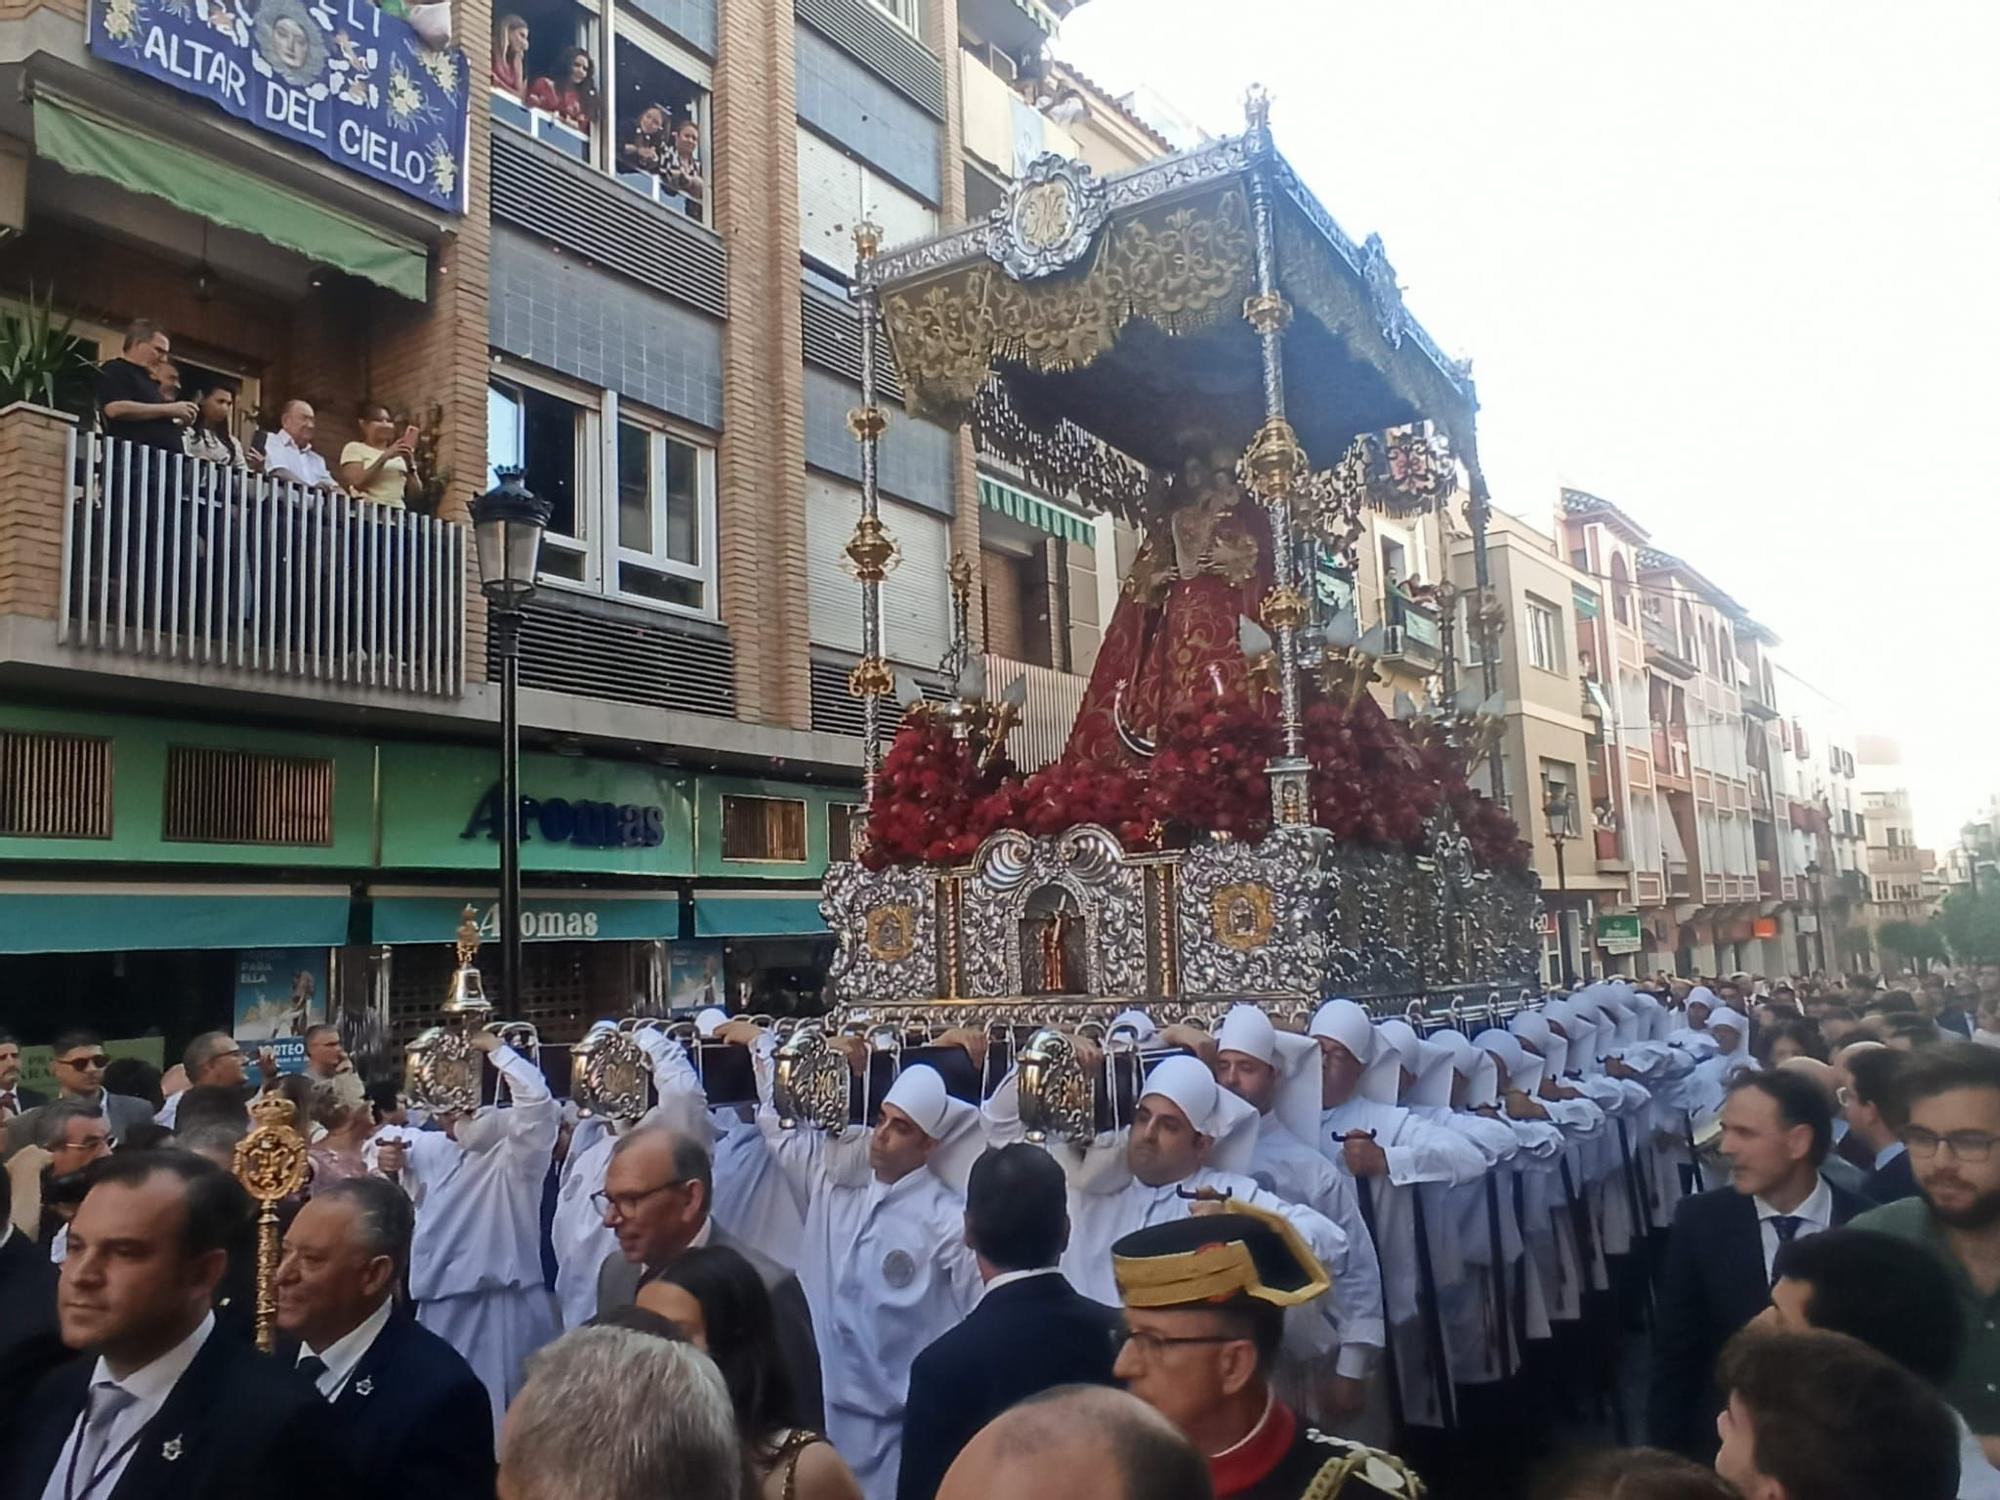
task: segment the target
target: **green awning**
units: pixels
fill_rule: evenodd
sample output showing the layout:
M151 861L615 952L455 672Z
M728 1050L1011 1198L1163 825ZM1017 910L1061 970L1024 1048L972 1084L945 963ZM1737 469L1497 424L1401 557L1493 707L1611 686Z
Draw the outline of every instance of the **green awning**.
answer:
M981 503L987 508L1057 537L1089 547L1094 546L1095 530L1090 520L1066 507L1044 500L989 476L979 475L978 487Z
M0 953L97 952L339 946L346 942L351 898L345 889L312 888L302 891L267 888L176 886L82 885L66 888L10 881L0 886Z
M385 232L242 171L45 94L33 101L36 152L72 172L103 178L129 190L156 197L216 224L254 235L320 263L363 278L414 301L427 300L427 251L419 242Z
M1599 616L1599 605L1597 595L1579 586L1573 586L1573 604L1580 620L1593 620Z
M728 894L697 894L695 900L695 937L702 938L823 935L828 931L819 910L818 892L783 891L779 892L735 892Z

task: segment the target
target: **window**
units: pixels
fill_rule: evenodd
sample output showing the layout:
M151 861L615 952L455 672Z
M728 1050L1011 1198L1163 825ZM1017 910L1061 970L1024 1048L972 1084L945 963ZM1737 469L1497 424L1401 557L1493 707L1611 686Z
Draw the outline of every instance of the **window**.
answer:
M891 247L928 237L937 230L937 214L928 205L822 137L800 125L797 136L801 250L807 258L844 279L854 270L855 250L852 236L854 224L866 216L881 227L883 246Z
M826 808L828 824L828 860L835 863L850 861L853 857L853 821L859 810L858 805L846 803L829 803Z
M882 521L896 542L901 560L882 585L883 648L889 659L926 668L935 668L949 646L951 607L947 571L951 531L944 516L885 498L881 503ZM810 636L814 643L856 653L861 647L860 586L843 565L843 552L860 512L860 492L856 486L811 472L806 481Z
M1409 580L1408 554L1407 549L1402 542L1385 535L1380 540L1382 583L1385 593L1398 584L1406 584Z
M622 23L615 47L615 105L612 124L616 175L627 187L699 222L708 222L708 94L693 75L700 65L649 31ZM692 181L680 170L688 155L680 135L693 126Z
M1527 655L1532 666L1551 672L1560 672L1563 668L1561 637L1561 613L1558 607L1530 596L1526 606L1525 632L1527 637Z
M721 799L722 859L734 862L803 862L806 858L806 803L801 800L724 794Z
M918 0L869 0L875 8L888 16L913 36L919 34L918 13Z
M531 135L578 161L593 161L601 80L598 76L598 23L595 8L563 0L505 0L496 10L491 91L493 118ZM525 59L509 65L508 46L525 48Z
M544 581L565 583L640 604L707 616L717 614L714 449L610 392L569 392L548 379L510 368L489 382L489 461L492 469L520 467L526 487L552 505L539 568Z
M1630 573L1622 553L1615 553L1612 562L1612 584L1614 617L1619 624L1631 625L1629 598Z

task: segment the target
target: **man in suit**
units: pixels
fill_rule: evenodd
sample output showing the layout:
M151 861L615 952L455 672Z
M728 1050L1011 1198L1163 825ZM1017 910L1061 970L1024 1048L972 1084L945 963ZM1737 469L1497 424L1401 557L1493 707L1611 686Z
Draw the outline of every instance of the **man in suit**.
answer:
M1707 1462L1716 1448L1715 1419L1722 1403L1711 1377L1723 1344L1768 1305L1778 1246L1844 1222L1869 1206L1867 1200L1829 1183L1818 1170L1831 1146L1831 1112L1815 1083L1795 1072L1777 1071L1743 1073L1729 1084L1721 1115L1721 1146L1730 1164L1731 1184L1685 1198L1677 1208L1658 1290L1648 1410L1650 1442Z
M99 1037L87 1031L72 1031L59 1035L52 1047L51 1068L59 1087L59 1099L96 1105L109 1121L113 1144L130 1128L151 1123L156 1109L145 1100L108 1092L102 1083L109 1058ZM10 1155L31 1142L37 1111L29 1110L6 1123L6 1153Z
M33 1138L9 1159L5 1169L12 1181L14 1226L43 1245L44 1253L59 1262L55 1244L68 1210L78 1199L57 1193L52 1185L63 1181L78 1182L76 1175L110 1153L110 1126L102 1111L89 1103L64 1099L38 1109L30 1118ZM50 1200L60 1197L65 1205L60 1212Z
M288 1495L343 1500L359 1488L330 1416L307 1384L232 1340L214 1337L213 1296L225 1268L228 1240L250 1213L248 1198L230 1175L191 1154L170 1150L133 1153L105 1161L70 1228L70 1249L61 1271L58 1306L64 1342L84 1354L45 1376L18 1406L0 1443L0 1500L39 1500L50 1493L80 1500L235 1500L267 1490L275 1474Z
M598 1313L633 1304L637 1289L685 1249L712 1244L736 1250L757 1269L772 1297L777 1336L798 1405L795 1424L817 1430L824 1424L820 1363L808 1306L797 1275L726 1232L711 1219L713 1164L708 1145L684 1130L647 1124L620 1138L605 1169L605 1187L592 1197L616 1236L620 1254L605 1259L598 1276Z
M489 1395L464 1358L395 1303L414 1235L414 1211L401 1188L377 1176L337 1182L319 1191L301 1208L286 1235L277 1281L279 1329L297 1344L289 1358L345 1422L366 1495L405 1500L480 1500L493 1494L495 1445Z
M0 1126L5 1126L19 1116L47 1102L46 1095L19 1085L22 1069L20 1044L16 1038L4 1031L0 1031Z
M1914 1054L1885 1046L1856 1043L1841 1052L1839 1067L1844 1089L1843 1109L1851 1138L1860 1142L1869 1155L1869 1168L1864 1191L1876 1204L1887 1203L1917 1196L1916 1178L1899 1131L1908 1122L1901 1081Z
M1016 1144L985 1152L971 1168L966 1202L965 1240L974 1253L985 1291L969 1316L918 1354L910 1370L897 1500L932 1500L959 1453L987 1423L1021 1400L1059 1385L1113 1384L1113 1331L1120 1325L1117 1311L1077 1294L1057 1266L1068 1242L1067 1185L1061 1165L1040 1147Z
M62 1342L56 1311L57 1272L43 1247L10 1223L12 1178L0 1171L0 1414L10 1410L23 1392L69 1354Z

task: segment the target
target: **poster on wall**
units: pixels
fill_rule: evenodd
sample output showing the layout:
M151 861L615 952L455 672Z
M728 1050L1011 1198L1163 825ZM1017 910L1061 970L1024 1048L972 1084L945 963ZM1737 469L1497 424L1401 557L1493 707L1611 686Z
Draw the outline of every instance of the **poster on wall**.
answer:
M708 1007L728 1008L727 986L724 968L723 942L717 941L674 942L669 949L668 1000L671 1013L676 1017L691 1016Z
M239 1045L251 1059L262 1048L271 1046L284 1073L303 1072L305 1064L304 1034L309 1026L325 1018L330 954L326 948L273 948L238 951L236 966L233 1033Z

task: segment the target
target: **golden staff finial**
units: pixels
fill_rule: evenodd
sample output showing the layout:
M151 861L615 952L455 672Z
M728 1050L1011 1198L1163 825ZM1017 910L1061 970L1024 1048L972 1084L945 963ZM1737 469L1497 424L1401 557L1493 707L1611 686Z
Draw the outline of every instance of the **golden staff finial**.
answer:
M235 1147L233 1172L259 1206L255 1314L257 1348L263 1353L271 1353L275 1343L276 1279L279 1257L277 1204L302 1189L309 1168L306 1140L293 1125L294 1105L280 1094L260 1095L250 1106L254 1129Z

